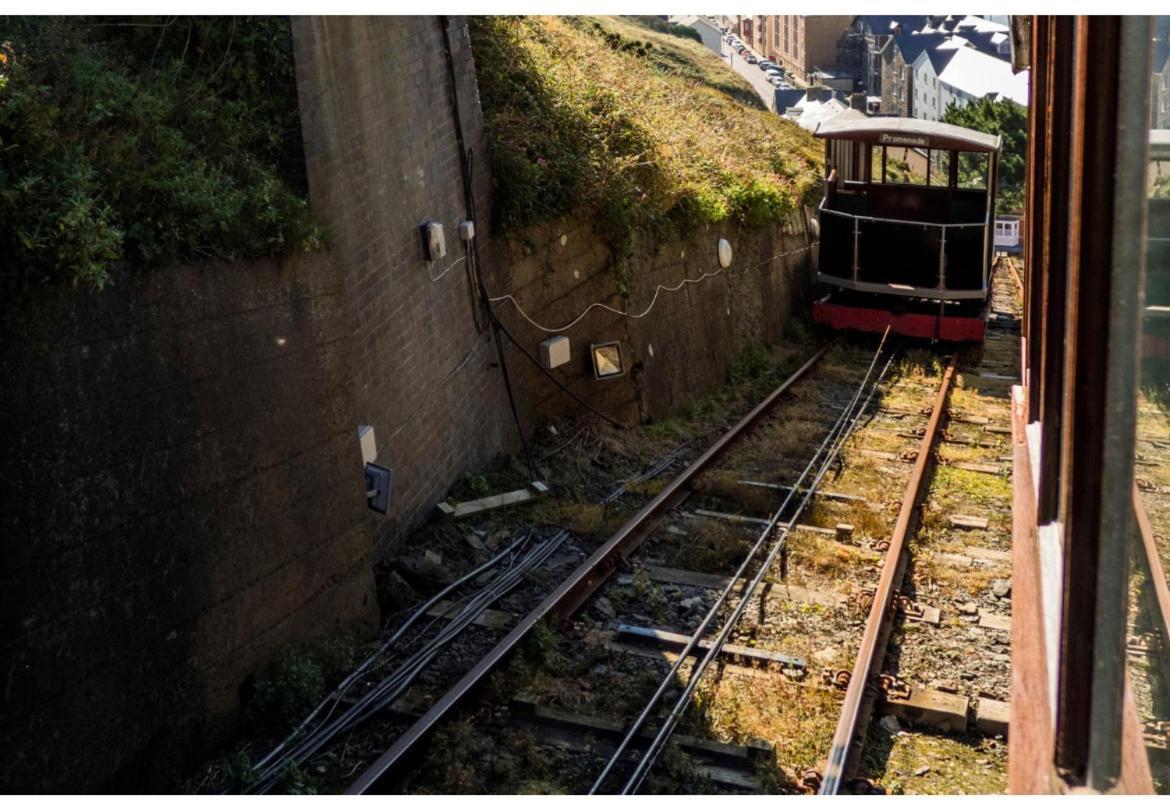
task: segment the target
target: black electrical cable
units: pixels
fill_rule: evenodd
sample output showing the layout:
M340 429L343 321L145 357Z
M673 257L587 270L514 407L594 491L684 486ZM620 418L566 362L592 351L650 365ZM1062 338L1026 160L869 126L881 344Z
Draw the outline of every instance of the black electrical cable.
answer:
M617 421L590 405L579 397L562 383L534 357L523 348L503 325L489 308L489 315L495 326L508 338L521 354L531 362L555 384L571 398L583 407L605 421L620 429L627 429L627 426Z
M451 94L457 142L460 154L466 217L474 224L476 220L474 195L472 179L473 173L473 152L466 147L459 104L458 79L454 64L449 16L443 15L438 19L443 32L446 62L451 83ZM493 336L509 403L530 474L530 480L536 480L538 475L531 447L525 435L516 404L506 364L505 352L482 283L479 279L479 263L478 238L472 237L471 242L469 268L475 280L474 285L478 287L481 304L493 323Z

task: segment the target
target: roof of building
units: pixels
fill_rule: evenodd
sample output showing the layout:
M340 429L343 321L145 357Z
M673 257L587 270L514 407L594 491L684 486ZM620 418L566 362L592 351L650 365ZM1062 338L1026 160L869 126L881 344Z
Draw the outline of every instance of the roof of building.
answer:
M960 47L945 47L942 46L924 51L932 66L936 75L941 74Z
M908 32L920 26L925 19L924 15L907 14L903 15L860 15L855 19L862 22L875 35L883 35L892 33L894 28L900 24L904 32Z
M996 151L1000 146L1000 137L945 123L914 118L894 117L863 117L863 119L838 117L821 123L813 132L819 138L843 139L884 144L947 148L956 148L961 150Z
M1010 63L998 58L990 56L973 48L961 48L956 50L946 66L938 75L939 80L968 95L977 98L990 96L1007 98L1023 106L1028 105L1028 72L1013 73Z
M801 99L805 97L805 90L799 89L776 89L774 92L775 109L778 114L783 114L788 109L795 106Z
M896 47L901 53L903 58L907 64L912 64L919 55L925 50L934 48L946 42L948 37L946 33L904 33L892 37L887 47Z
M785 117L796 122L800 126L810 131L815 131L819 125L824 125L829 121L867 119L865 114L853 109L837 97L832 97L823 101L810 101L806 96L788 108L785 113Z
M983 33L1009 33L1011 29L1007 25L989 20L980 16L967 15L958 20L954 30L963 30L968 29Z
M1009 41L1009 35L1003 32L981 31L964 31L963 36L973 47L982 52L1002 60L1006 60L1004 55L1000 51L1001 44Z

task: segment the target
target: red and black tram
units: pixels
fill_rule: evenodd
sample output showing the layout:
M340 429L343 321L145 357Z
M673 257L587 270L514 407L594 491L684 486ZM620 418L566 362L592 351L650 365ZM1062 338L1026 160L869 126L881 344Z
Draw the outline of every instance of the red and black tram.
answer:
M813 306L814 320L834 328L881 333L889 325L894 332L914 337L957 342L984 340L994 233L996 182L1001 137L938 122L904 118L864 118L846 113L820 125L814 135L826 141L826 192L819 208L820 248L817 280L829 289Z

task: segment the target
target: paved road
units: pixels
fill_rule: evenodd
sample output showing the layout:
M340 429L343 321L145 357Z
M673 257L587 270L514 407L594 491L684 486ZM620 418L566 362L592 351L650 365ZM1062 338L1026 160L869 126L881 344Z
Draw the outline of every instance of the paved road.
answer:
M748 64L729 44L721 40L722 56L726 64L730 58L731 67L751 83L769 110L774 108L774 88L767 80L764 72L758 69L757 65Z

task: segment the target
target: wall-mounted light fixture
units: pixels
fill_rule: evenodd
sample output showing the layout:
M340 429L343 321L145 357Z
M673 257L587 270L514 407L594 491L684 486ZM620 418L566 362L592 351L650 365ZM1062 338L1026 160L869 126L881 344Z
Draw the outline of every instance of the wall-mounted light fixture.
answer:
M625 374L622 346L619 340L600 344L591 344L591 354L595 379L604 380L619 377Z

